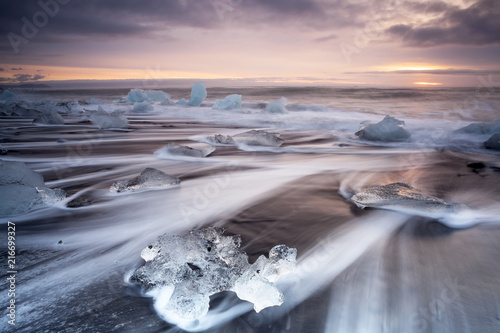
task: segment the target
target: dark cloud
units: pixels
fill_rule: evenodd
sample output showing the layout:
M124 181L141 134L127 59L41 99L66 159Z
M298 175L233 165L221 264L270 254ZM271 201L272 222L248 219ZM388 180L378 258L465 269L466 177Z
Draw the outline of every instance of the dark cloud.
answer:
M420 74L443 75L496 75L500 74L500 70L496 69L477 70L471 69L455 69L452 68L448 69L424 70L407 70L385 71L377 71L355 72L344 72L344 74L402 74L406 75L411 74Z
M23 68L19 67L16 68L14 67L10 69L13 71L16 71L23 70Z
M4 70L4 68L0 68L0 72L3 72Z
M447 44L466 45L476 45L476 46L500 43L500 1L496 0L479 0L469 7L464 9L435 2L434 7L427 5L435 11L443 11L443 14L437 19L419 25L405 24L394 25L387 30L388 33L401 39L406 46L421 47L428 47L439 46ZM420 9L424 10L425 6Z
M8 81L13 82L32 82L40 80L44 78L45 78L45 76L38 74L33 75L29 74L14 74L12 78L7 78Z

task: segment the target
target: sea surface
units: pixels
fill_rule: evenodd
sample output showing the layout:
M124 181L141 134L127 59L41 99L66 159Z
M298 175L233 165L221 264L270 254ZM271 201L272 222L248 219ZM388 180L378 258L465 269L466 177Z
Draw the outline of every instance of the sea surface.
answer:
M263 332L500 332L500 151L485 149L482 143L492 135L454 132L470 123L491 121L500 118L500 89L492 87L395 89L307 87L208 88L208 96L200 107L153 104L154 110L146 113L133 113L132 104L122 102L129 89L13 91L17 101L54 105L66 121L62 126L32 125L32 117L0 116L0 145L6 151L1 160L26 162L27 166L43 175L47 186L66 190L67 200L23 215L0 218L2 265L7 262L7 221L16 223L17 305L15 329L7 323L6 268L0 272L2 315L1 332ZM231 291L213 295L209 315L187 326L167 322L155 311L153 299L142 295L140 287L128 282L129 275L143 263L140 251L164 233L181 235L203 226L222 226L228 235L240 234L251 263L279 243L298 249L296 273L279 285L285 296L284 304L255 313L251 304L240 300ZM439 219L415 212L357 208L349 199L351 195L367 188L401 181L454 205L457 211ZM208 158L157 158L153 153L170 142L195 147L206 147L206 137L218 134L233 135L254 129L278 133L285 143L279 147L249 146L218 146ZM115 180L131 179L150 166L183 180L180 186L115 194L108 190ZM383 143L360 140L355 134L363 125L381 121L387 114L402 120L411 136L408 142ZM124 130L101 130L87 119L99 105L82 103L71 110L55 103L74 101L88 102L94 97L106 111L123 110L131 126ZM241 94L244 102L239 110L213 110L214 101L230 94ZM287 99L287 114L266 114L265 105L283 96ZM164 88L174 101L189 97L190 89ZM91 205L68 208L68 202L82 197ZM470 167L472 162L481 162L483 167Z

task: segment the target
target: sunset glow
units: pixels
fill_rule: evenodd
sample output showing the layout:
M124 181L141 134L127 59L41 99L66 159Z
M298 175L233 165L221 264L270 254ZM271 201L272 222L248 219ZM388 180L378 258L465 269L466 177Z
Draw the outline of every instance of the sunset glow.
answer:
M432 86L439 86L443 85L443 83L431 82L414 82L415 85L419 85Z

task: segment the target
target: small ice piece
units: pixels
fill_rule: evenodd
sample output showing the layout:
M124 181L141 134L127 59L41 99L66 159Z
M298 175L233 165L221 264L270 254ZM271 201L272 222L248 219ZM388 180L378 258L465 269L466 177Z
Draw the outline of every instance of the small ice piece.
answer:
M30 210L57 203L65 198L65 192L60 189L51 189L46 187L42 175L29 169L24 162L4 161L0 160L0 216L6 216L22 214L29 212Z
M249 145L264 146L269 146L278 147L285 143L283 139L279 138L280 134L278 133L268 132L261 130L253 130L235 135L233 139L236 143L240 143Z
M268 103L266 106L266 112L271 113L287 113L288 111L285 106L285 105L287 101L285 97L282 97L277 100L273 102Z
M4 90L2 94L0 96L0 101L7 101L15 99L15 94L8 90Z
M92 97L93 98L90 98L89 104L94 105L100 105L101 103L96 99Z
M456 132L460 133L479 134L487 134L491 135L500 132L500 118L489 122L479 122L470 124L464 127L457 130Z
M178 100L175 104L179 106L188 106L188 102L185 98L181 98L183 99Z
M280 276L290 272L295 268L296 249L291 249L283 245L276 246L269 252L269 258L262 256L253 264L249 266L247 254L240 249L241 239L240 235L230 236L223 236L224 228L209 227L193 231L185 236L170 235L166 234L161 236L152 244L142 250L141 257L145 260L145 264L134 272L131 277L131 281L142 284L147 294L153 296L155 303L155 308L162 317L174 321L194 321L204 316L209 310L210 296L223 291L235 291L237 295L243 299L255 302L255 309L259 311L269 306L279 305L283 303L283 295L277 288L274 283Z
M283 294L276 288L274 284L280 276L292 272L295 266L297 250L289 248L284 245L279 245L272 248L269 254L269 259L261 255L254 264L250 265L235 282L233 290L240 299L254 303L254 308L257 313L263 309L268 307L281 305L284 300Z
M148 101L142 101L144 102L139 102L135 103L133 107L133 111L136 112L142 113L144 112L153 111L154 107L147 102Z
M419 211L423 213L434 214L448 213L452 212L454 207L443 200L432 196L422 194L420 190L414 188L407 184L398 182L386 185L373 187L352 196L351 200L360 208L370 207L392 209L408 209L414 211Z
M125 98L126 102L132 103L139 102L147 101L148 100L148 96L147 95L143 90L139 89L131 89L130 91Z
M493 135L486 141L484 143L485 148L497 150L500 150L500 133L497 133Z
M55 112L51 112L49 113L44 113L37 117L33 120L33 124L50 125L64 125L64 120L62 116L59 113Z
M110 192L119 192L130 191L147 188L159 188L172 186L180 183L180 179L174 176L168 175L161 171L153 168L146 168L140 175L129 180L120 180L112 184L110 188Z
M360 139L373 141L396 142L407 141L410 137L410 133L408 132L402 127L405 123L395 118L390 116L386 116L381 122L375 124L369 125L355 133Z
M199 158L207 156L215 150L215 148L211 146L203 149L197 149L173 143L168 143L167 146L155 151L154 155L158 158L164 158L172 155L192 157L199 157Z
M196 83L192 86L190 99L188 103L189 106L196 106L194 107L200 106L203 101L207 96L207 91L204 83L203 82L200 82Z
M216 135L207 137L207 141L213 144L234 145L235 143L232 137L228 135L226 136L219 134Z
M242 99L242 95L234 94L232 94L227 96L223 99L216 99L212 109L216 109L225 110L237 109L241 108Z
M97 111L90 115L90 121L100 128L102 129L117 128L128 128L128 121L126 116L120 111L116 110L110 113L106 112L100 105Z
M169 94L159 90L146 90L145 93L147 97L148 101L157 102L162 102L166 100L170 100L171 96Z

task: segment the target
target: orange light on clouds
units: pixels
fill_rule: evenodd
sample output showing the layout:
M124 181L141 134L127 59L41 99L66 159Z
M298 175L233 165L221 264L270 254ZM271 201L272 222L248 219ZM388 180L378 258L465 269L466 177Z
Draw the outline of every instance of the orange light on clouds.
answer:
M416 85L433 86L439 86L443 85L443 83L431 82L412 82Z

